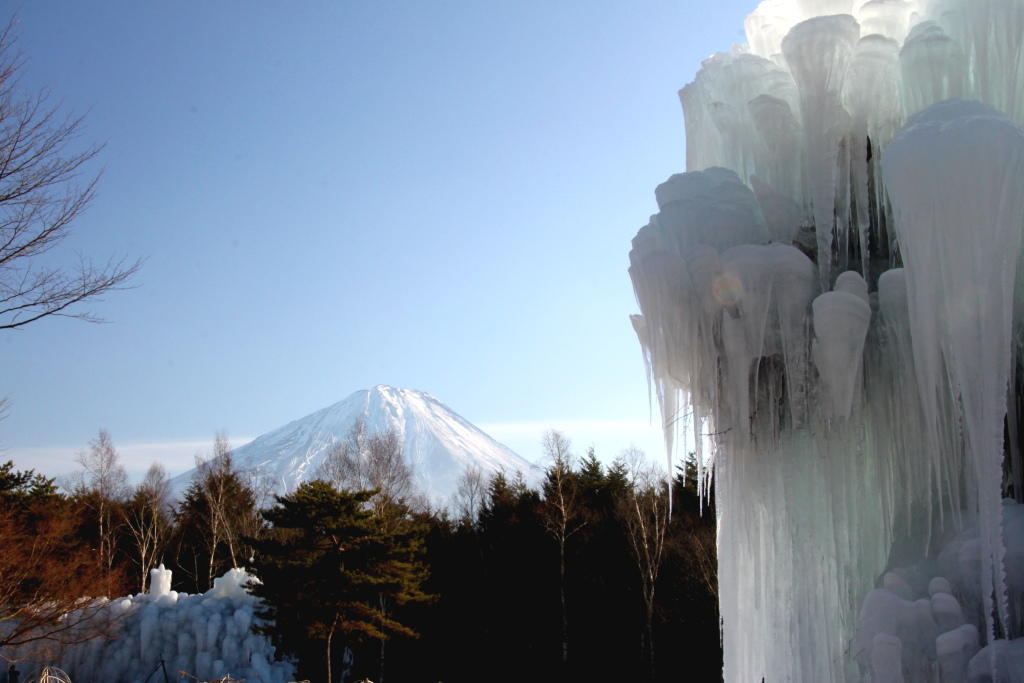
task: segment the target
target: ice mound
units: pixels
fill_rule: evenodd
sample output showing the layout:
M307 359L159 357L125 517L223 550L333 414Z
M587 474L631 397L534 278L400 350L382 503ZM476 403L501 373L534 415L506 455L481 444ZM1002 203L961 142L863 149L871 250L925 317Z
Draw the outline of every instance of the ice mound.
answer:
M973 525L947 542L937 552L913 567L896 569L885 574L880 586L869 593L861 606L856 639L857 660L872 681L923 681L940 680L944 683L983 683L987 681L1024 681L1024 639L990 639L991 645L982 647L980 633L985 628L987 611L980 582L978 549L981 541L978 525ZM1012 625L1019 634L1024 614L1024 506L1005 499L1002 503L1003 537L1006 560L1006 599L1011 608Z
M219 680L229 674L235 679L244 679L249 683L285 683L295 678L292 663L276 661L274 648L267 637L252 632L251 626L257 622L258 599L245 591L245 584L254 578L241 569L232 569L214 581L214 587L203 594L191 595L170 590L171 571L161 567L151 570L150 592L111 601L107 610L115 622L115 639L98 638L70 647L63 653L61 665L76 683L142 683L146 680L163 680L163 667L172 680L179 680L178 672L183 671L204 681Z

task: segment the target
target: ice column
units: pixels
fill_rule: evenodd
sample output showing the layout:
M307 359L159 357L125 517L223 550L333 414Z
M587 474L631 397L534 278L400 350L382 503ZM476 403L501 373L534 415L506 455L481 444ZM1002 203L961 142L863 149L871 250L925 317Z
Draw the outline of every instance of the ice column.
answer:
M849 14L812 18L794 27L783 40L782 49L800 92L800 104L804 129L809 182L809 194L813 208L818 254L830 255L832 250L833 213L837 188L837 165L839 144L848 126L848 115L840 103L846 71L859 35L859 26ZM818 264L822 289L830 285L830 258L820 258Z
M976 503L982 534L982 584L989 638L996 634L990 601L995 600L995 611L1002 632L1008 625L1002 541L1000 536L1003 438L1007 388L1011 380L1011 349L1014 291L1024 218L1024 130L987 105L951 99L932 106L915 115L884 152L882 165L891 198L908 278L909 305L915 358L930 359L918 365L918 381L930 425L938 424L937 407L930 398L943 393L947 377L961 406L967 454L977 493Z
M155 597L163 596L169 594L171 589L171 583L172 571L164 567L163 562L156 568L150 570L150 588L149 593Z

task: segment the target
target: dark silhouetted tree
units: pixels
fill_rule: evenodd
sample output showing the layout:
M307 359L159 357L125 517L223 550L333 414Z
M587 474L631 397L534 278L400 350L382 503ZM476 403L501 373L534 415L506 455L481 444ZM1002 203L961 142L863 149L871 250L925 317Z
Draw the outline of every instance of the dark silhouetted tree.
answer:
M342 492L324 480L302 483L293 494L277 497L277 505L263 513L270 527L264 538L254 542L257 550L255 567L261 583L250 586L250 590L265 601L264 618L276 621L276 626L268 631L282 651L299 656L302 675L326 681L335 681L334 666L337 659L335 640L341 638L343 647L396 635L416 636L414 630L375 606L381 595L399 604L426 599L421 590L426 571L419 559L422 538L413 533L381 534L368 506L376 491ZM317 643L322 654L314 660L309 645L311 641Z
M542 445L549 464L545 474L543 489L543 504L540 509L545 528L558 545L560 618L561 622L561 658L563 665L567 664L569 655L569 631L566 584L567 543L586 523L580 501L577 478L573 470L573 459L570 440L557 430L550 430L543 436Z

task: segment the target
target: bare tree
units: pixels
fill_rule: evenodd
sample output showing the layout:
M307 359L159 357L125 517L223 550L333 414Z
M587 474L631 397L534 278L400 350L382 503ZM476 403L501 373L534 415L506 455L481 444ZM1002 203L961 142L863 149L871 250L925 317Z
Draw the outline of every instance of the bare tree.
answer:
M688 526L682 539L684 555L690 559L702 587L708 594L718 598L717 563L717 554L715 530L714 525L703 525L693 524Z
M457 481L457 488L452 497L452 507L455 513L462 522L469 525L476 523L487 492L487 481L482 469L476 466L472 466L465 469Z
M148 573L151 568L155 567L167 541L170 532L169 507L169 483L164 469L159 463L154 463L123 508L123 515L132 545L133 559L139 571L139 591L145 592Z
M184 573L195 580L197 590L205 590L211 587L216 574L225 567L239 567L253 552L245 543L245 538L256 538L261 530L254 489L234 466L228 441L222 433L218 433L215 439L212 457L207 459L197 455L195 475L177 512L178 532L180 536L176 543L175 560Z
M550 430L543 435L542 446L549 464L543 488L544 501L541 510L545 528L558 544L559 554L559 582L561 621L562 659L563 664L568 663L569 645L569 636L566 591L566 551L568 540L585 525L576 477L573 471L574 457L571 452L571 441L557 430Z
M109 432L101 428L96 438L90 443L89 450L78 453L76 460L83 469L73 476L73 492L87 506L93 510L98 526L98 546L100 564L109 572L113 567L119 522L118 505L123 502L128 489L126 472L120 461Z
M644 612L644 647L650 668L651 681L655 675L655 648L653 636L653 625L656 585L663 562L667 532L670 521L668 482L663 474L652 464L647 463L642 451L629 447L620 457L630 474L630 483L626 497L620 501L619 512L626 529L631 551L639 573Z
M206 517L210 546L208 573L209 586L213 583L216 550L222 543L226 545L232 568L239 566L238 535L234 530L229 509L234 492L230 478L233 471L231 452L226 436L222 433L218 433L215 438L212 458L197 461L197 476L200 483L199 491L206 503Z
M333 484L340 489L358 487L363 481L352 483L354 469L358 471L361 466L356 462L365 455L367 435L364 420L360 418L354 422L347 435L333 446L319 466L317 476Z
M123 288L140 267L140 262L114 259L99 265L83 259L74 267L45 263L39 257L57 247L68 237L72 225L94 198L98 175L82 177L86 167L100 149L95 146L74 152L82 126L82 119L63 116L48 101L48 93L43 91L33 96L22 93L18 83L18 73L24 63L13 48L12 21L0 34L0 329L18 328L48 316L63 316L98 322L98 318L77 306L112 290Z
M370 506L375 518L386 524L389 515L385 514L387 509L397 504L416 508L424 506L416 489L411 472L404 458L404 446L402 436L394 429L386 429L373 434L367 434L364 422L360 418L353 426L348 435L329 452L319 469L318 475L343 490L377 490L376 495L370 499Z

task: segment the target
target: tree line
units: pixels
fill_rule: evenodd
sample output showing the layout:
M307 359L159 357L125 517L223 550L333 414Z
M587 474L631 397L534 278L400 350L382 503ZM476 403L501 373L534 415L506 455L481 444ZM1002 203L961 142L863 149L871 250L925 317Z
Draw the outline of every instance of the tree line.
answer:
M167 475L155 464L138 485L130 486L109 434L102 432L79 457L80 471L59 489L53 480L7 462L0 471L0 595L0 623L21 625L0 630L0 653L28 644L56 658L59 647L83 636L116 637L116 626L98 619L89 630L91 597L144 592L149 570L161 563L172 569L174 590L204 593L230 567L246 567L260 579L249 588L265 601L260 630L273 639L279 653L296 659L300 677L315 680L433 681L604 680L656 681L721 679L721 665L715 564L713 495L700 506L693 463L685 463L670 479L654 470L635 449L606 467L592 450L577 459L567 438L554 430L543 436L547 465L539 485L531 486L521 473L464 472L450 506L433 508L418 493L402 457L402 440L393 432L370 434L358 423L325 459L316 479L283 496L265 496L256 477L235 467L225 438L219 437L179 502L171 500ZM75 608L79 625L60 617Z

